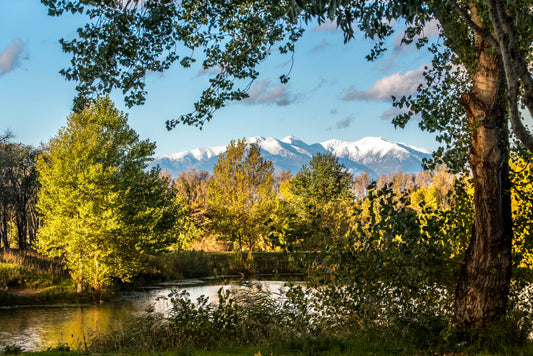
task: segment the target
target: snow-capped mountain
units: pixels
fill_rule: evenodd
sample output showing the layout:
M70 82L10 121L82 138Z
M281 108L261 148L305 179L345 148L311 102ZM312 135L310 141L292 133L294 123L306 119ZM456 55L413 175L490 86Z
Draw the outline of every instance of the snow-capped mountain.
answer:
M283 169L289 170L294 174L317 153L331 153L336 156L343 165L355 175L368 171L375 179L378 175L394 173L400 170L406 173L413 173L422 170L422 158L431 158L431 152L426 150L401 143L394 143L380 137L367 137L355 142L347 142L334 139L320 143L308 144L292 135L281 140L268 137L252 137L245 139L249 143L257 143L266 159L273 161L276 171ZM162 170L167 170L174 178L183 170L188 170L192 168L212 172L220 154L225 152L226 146L218 146L207 148L199 148L189 151L157 157L151 164L152 166L159 164Z

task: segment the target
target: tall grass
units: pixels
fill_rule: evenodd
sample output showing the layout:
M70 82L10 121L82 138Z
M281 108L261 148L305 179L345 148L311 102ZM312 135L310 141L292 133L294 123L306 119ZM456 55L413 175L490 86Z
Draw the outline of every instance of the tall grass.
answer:
M10 250L8 251L0 251L0 285L4 287L31 287L35 288L42 287L46 287L60 283L66 279L68 279L68 275L59 260L50 258L42 255L35 251L27 250Z
M404 318L400 307L397 315L388 314L386 318L367 313L369 307L362 298L346 290L310 289L295 287L280 295L275 295L255 283L248 288L219 292L218 300L212 304L204 296L193 302L185 292L171 294L172 310L167 316L151 312L119 330L96 337L90 347L93 352L161 352L173 350L178 354L196 354L196 350L217 350L238 352L242 349L249 350L253 346L263 354L344 355L442 355L449 354L472 355L525 355L532 354L533 346L525 331L530 330L531 315L518 315L512 311L509 317L493 327L475 331L457 329L450 323L449 311L434 314L421 311Z
M65 270L59 259L51 258L32 250L18 250L12 249L7 251L0 251L0 262L7 263L26 269L41 273L46 273L54 276L63 277L68 275Z

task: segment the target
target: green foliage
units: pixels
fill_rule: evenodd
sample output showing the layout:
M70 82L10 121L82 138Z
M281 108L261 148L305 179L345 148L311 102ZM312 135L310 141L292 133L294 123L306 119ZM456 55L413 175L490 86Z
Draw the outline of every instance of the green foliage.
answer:
M345 240L330 245L326 251L317 255L312 266L312 279L317 286L325 284L330 287L319 288L321 301L326 306L325 313L329 315L344 315L346 323L365 329L381 326L395 329L399 333L410 333L417 329L421 335L428 335L445 329L451 314L454 283L459 262L453 255L450 246L455 246L457 237L445 233L446 215L425 207L420 213L411 208L408 192L394 192L389 184L380 189L370 189L367 198L360 203L355 231Z
M71 350L70 346L64 343L61 343L54 347L48 347L46 351L51 352L59 352L57 353L66 352L70 352Z
M40 249L47 255L61 257L79 288L83 284L88 284L98 293L116 278L126 281L143 270L146 254L163 248L172 243L177 235L180 220L184 218L183 206L175 193L170 187L169 179L160 177L158 170L144 172L148 158L153 152L155 145L147 141L140 141L137 134L127 125L127 116L116 110L108 98L100 98L89 108L68 118L68 122L50 142L48 147L38 161L38 169L42 188L39 194L38 208L42 219L39 235Z
M201 126L212 118L213 111L224 106L227 100L240 100L248 96L246 91L250 84L259 75L255 66L261 62L278 46L281 53L293 52L295 43L303 31L286 16L286 4L278 1L248 2L193 1L189 0L177 2L169 0L131 1L129 8L119 1L84 1L42 0L52 16L58 16L65 12L86 14L90 19L99 19L78 30L78 38L71 41L61 40L63 51L72 54L72 67L61 71L67 79L78 81L77 89L79 94L75 101L77 108L82 109L93 94L106 94L116 87L125 94L125 101L128 106L143 104L145 100L145 75L149 72L163 72L176 62L186 68L197 60L196 54L201 52L202 69L216 68L221 70L210 82L209 88L204 91L193 112L167 122L169 128L181 122L191 125ZM245 80L241 88L235 88L235 81ZM289 77L283 76L282 81L286 81Z
M298 174L280 189L284 200L282 206L287 217L286 227L283 238L292 249L297 248L309 250L323 249L329 240L342 238L350 231L351 217L353 217L353 195L351 191L353 178L343 165L339 163L337 158L330 154L324 155L319 153L312 158L308 165L304 165Z
M186 203L188 207L188 213L190 222L182 231L180 237L180 244L179 248L186 248L202 239L205 239L208 232L208 226L211 220L208 214L207 200L210 175L207 171L197 171L193 169L187 171L181 171L177 179L172 182L178 194Z
M224 238L232 242L237 250L242 252L245 247L251 256L252 251L258 248L269 248L269 241L268 236L270 230L269 226L275 213L276 201L276 192L274 188L273 174L274 170L272 162L264 159L257 144L248 144L243 140L231 142L227 147L225 155L221 155L214 169L213 176L209 183L208 199L209 213L212 218L212 230Z
M339 163L338 159L330 153L326 154L316 153L308 164L304 165L292 181L290 189L293 194L302 198L305 203L319 203L323 204L332 201L340 201L354 198L353 197L350 190L352 186L353 177L342 164Z
M25 350L23 348L17 345L3 345L3 354L9 355L13 355L20 354Z

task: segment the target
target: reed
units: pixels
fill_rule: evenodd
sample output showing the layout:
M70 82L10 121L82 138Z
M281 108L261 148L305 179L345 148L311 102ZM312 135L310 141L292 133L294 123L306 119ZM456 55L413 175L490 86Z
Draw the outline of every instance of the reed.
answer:
M63 277L68 275L65 270L59 259L47 257L34 250L20 250L13 249L6 251L0 251L0 263L7 263L27 270L31 270L40 273L46 273L54 276Z
M40 288L59 284L69 278L67 273L59 261L42 255L35 251L27 250L11 250L0 252L0 288L15 287Z

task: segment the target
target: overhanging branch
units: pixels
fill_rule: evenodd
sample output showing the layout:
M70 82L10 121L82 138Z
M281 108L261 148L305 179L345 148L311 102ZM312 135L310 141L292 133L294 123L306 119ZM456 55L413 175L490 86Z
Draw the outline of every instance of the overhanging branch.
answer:
M511 128L518 138L530 152L533 152L533 137L528 131L521 120L518 108L518 99L520 80L523 86L523 102L531 113L533 113L533 80L530 75L516 37L516 32L512 20L507 14L500 0L487 0L489 15L493 24L495 34L498 42L498 46L502 60L507 84L507 99L511 124Z

